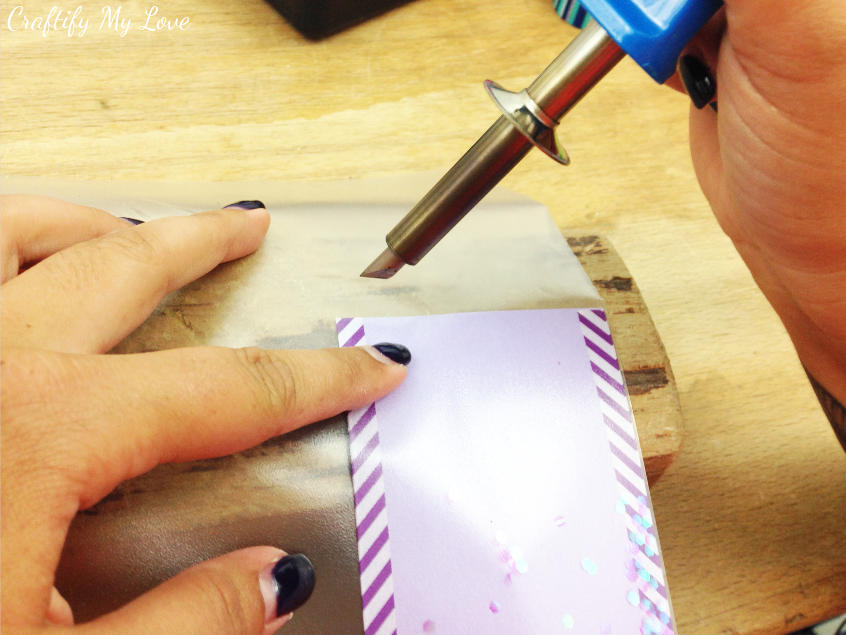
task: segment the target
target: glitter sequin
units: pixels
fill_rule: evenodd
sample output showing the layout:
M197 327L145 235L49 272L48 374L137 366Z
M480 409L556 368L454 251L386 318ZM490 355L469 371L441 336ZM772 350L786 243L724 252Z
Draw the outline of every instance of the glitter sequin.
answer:
M434 632L435 630L435 624L432 620L428 619L423 622L423 626L422 627L424 632L429 633Z
M514 565L517 572L524 574L528 572L529 565L525 559L519 558L521 559L516 560Z
M595 562L591 559L587 557L583 557L581 561L581 565L584 571L591 575L596 575L598 570Z
M565 628L570 629L574 628L575 621L572 615L567 614L562 617L562 623Z
M639 606L640 600L640 595L637 589L631 589L627 595L627 600L631 605L635 607Z
M566 523L565 517L560 515L555 517L553 521L556 527L563 527Z
M500 606L497 602L493 601L491 601L489 605L489 609L491 613L496 614L500 611Z
M658 632L653 624L648 621L644 621L641 626L641 631L642 635L657 635Z

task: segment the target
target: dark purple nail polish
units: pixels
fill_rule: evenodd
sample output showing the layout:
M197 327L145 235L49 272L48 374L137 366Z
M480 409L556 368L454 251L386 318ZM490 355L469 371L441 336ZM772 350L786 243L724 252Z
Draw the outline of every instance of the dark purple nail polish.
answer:
M679 66L680 77L695 107L701 110L715 98L717 88L715 79L709 68L699 59L690 55L685 55L680 59Z
M408 348L400 344L388 343L381 343L374 345L374 348L394 362L407 366L411 360L411 354Z
M127 217L120 217L121 219L130 223L133 225L139 225L144 223L145 221Z
M236 208L246 210L260 209L264 209L265 205L261 201L257 200L245 200L234 203L225 206L224 209L231 208Z
M279 560L273 568L271 574L276 586L277 604L276 613L277 617L290 613L304 604L312 594L315 584L315 572L312 564L306 556L301 554L294 554L286 556Z

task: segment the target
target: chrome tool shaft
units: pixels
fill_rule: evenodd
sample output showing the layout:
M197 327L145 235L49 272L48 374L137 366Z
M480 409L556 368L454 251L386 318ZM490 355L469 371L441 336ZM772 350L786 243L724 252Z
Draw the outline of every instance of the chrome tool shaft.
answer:
M390 278L405 264L417 264L435 244L449 232L535 145L561 163L566 164L570 160L555 138L554 129L558 122L625 54L598 24L591 22L549 66L521 93L509 93L492 82L486 82L486 88L504 113L392 230L386 236L387 248L361 275L367 277Z

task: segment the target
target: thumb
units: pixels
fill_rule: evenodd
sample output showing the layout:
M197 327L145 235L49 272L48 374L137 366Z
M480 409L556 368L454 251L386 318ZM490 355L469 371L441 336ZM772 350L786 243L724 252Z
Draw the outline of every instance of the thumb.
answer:
M270 547L252 547L230 553L198 564L184 571L121 608L83 626L99 632L144 633L274 633L291 618L292 611L301 606L310 596L315 582L314 570L309 560L302 554L287 555L284 551Z

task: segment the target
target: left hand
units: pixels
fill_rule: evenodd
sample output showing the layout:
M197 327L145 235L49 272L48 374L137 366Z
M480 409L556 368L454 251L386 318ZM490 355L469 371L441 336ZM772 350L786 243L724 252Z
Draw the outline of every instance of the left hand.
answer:
M399 385L407 370L369 347L307 351L277 351L199 347L129 355L103 355L148 317L164 295L210 271L217 264L245 256L257 249L271 220L265 209L230 209L152 221L137 227L99 210L40 197L10 196L2 198L2 377L2 628L34 632L74 624L71 609L54 587L54 575L70 522L79 509L89 508L121 482L163 463L219 456L241 450L298 427L374 401ZM273 632L289 618L295 601L284 601L269 572L285 553L274 545L243 549L194 566L127 605L90 623L91 628L115 632Z

